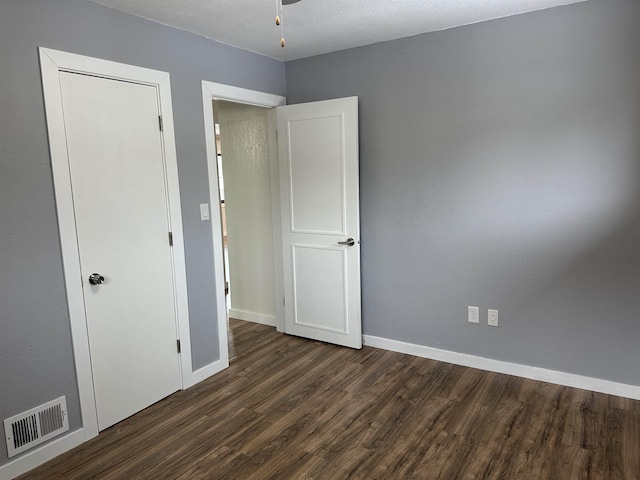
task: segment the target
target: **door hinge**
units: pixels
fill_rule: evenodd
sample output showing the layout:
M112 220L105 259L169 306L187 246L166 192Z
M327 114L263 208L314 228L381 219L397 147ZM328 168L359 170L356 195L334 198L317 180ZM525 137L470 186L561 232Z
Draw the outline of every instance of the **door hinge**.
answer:
M169 245L172 246L173 246L173 236L172 232L168 232L169 240Z
M177 341L177 352L180 353L181 353L181 343L179 339Z
M283 298L283 305L286 305L286 301L284 295Z
M162 131L163 131L163 120L161 115L159 115L158 118L159 126L159 130Z

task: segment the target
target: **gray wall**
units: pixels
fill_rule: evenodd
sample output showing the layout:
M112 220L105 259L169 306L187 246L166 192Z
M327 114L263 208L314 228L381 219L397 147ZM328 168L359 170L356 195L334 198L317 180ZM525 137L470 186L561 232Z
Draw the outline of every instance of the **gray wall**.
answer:
M636 0L595 0L587 2L286 63L288 104L353 95L360 96L360 129L363 325L366 334L507 361L563 371L640 386L640 62L640 3ZM481 325L466 322L467 305L481 306ZM486 326L488 307L500 310L500 327Z
M41 46L166 71L171 74L173 104L183 215L194 370L219 358L210 223L199 221L199 204L209 202L200 80L207 80L284 95L284 65L279 62L81 0L1 0L0 8L0 366L0 420L62 395L67 395L72 430L81 426L55 209L37 49ZM0 465L6 463L6 449L0 446Z

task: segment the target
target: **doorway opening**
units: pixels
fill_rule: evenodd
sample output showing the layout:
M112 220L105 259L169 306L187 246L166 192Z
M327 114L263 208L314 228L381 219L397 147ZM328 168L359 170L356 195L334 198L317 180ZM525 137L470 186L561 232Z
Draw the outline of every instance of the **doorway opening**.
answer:
M214 257L214 264L216 312L220 350L220 361L228 366L228 320L225 295L224 255L221 212L220 208L214 208L221 205L218 181L218 165L215 134L214 101L225 101L241 104L265 107L267 112L269 159L276 158L275 114L272 108L286 104L286 99L281 96L202 80L203 109L209 184L209 196L212 207L211 215L212 242ZM275 284L276 298L282 298L280 248L272 252L275 260ZM273 161L270 165L270 183L274 192L279 192L277 162ZM283 306L276 301L276 322L278 331L283 331ZM279 215L273 217L274 245L280 245L280 230ZM276 195L271 194L271 199L274 204L272 211L279 212L279 201ZM228 198L228 189L225 181L225 215L227 214Z
M213 100L213 109L222 237L224 261L224 282L226 317L228 322L229 361L244 353L237 351L232 322L239 320L276 326L274 239L271 178L267 107L220 100Z
M215 206L219 202L213 100L267 107L268 137L270 165L274 268L275 320L277 331L354 348L361 348L360 247L359 234L358 97L350 97L285 106L285 98L256 91L203 81L203 104L210 182L210 197ZM212 220L214 258L219 259L214 266L218 319L227 319L224 290L223 254L220 209L215 208ZM225 172L225 208L228 236L231 223L229 217L228 172ZM228 350L227 321L218 321L220 338L225 340L224 349ZM221 146L224 153L224 132L221 128ZM231 284L233 289L233 268L230 255Z

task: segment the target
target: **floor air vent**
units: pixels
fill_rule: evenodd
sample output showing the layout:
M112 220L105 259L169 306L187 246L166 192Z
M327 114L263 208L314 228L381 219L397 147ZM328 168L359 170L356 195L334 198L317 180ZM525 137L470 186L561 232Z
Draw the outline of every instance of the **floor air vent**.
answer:
M4 427L7 444L8 457L14 456L69 430L66 402L65 396L10 418L4 420Z

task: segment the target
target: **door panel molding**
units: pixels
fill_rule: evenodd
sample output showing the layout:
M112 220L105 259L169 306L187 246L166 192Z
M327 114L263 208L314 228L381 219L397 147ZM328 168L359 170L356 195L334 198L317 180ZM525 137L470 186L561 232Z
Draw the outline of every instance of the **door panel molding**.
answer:
M332 115L310 115L300 119L294 119L287 123L289 181L288 198L290 217L291 232L331 235L346 235L347 225L346 171L345 128L345 119L343 113ZM334 129L336 143L332 144L326 141L326 137L309 136L292 143L292 139L297 138L292 129L296 129L297 124L311 121L325 124L324 128ZM304 228L305 222L308 226L310 221L315 226L324 223L317 218L318 210L313 204L322 198L323 210L331 210L338 215L333 225L326 224L324 228ZM322 180L327 177L328 169L339 172L339 182L330 186ZM294 163L290 160L293 156L306 158L303 166L300 161ZM326 162L334 159L339 159L332 165ZM329 186L334 190L328 191ZM332 202L331 207L326 204Z
M192 370L184 244L170 85L169 73L43 48L39 51L49 141L65 281L80 401L84 438L88 440L98 434L98 427L87 326L84 304L72 194L60 83L60 72L69 72L102 77L107 79L127 81L156 87L159 93L159 107L163 120L163 133L162 137L165 161L170 228L173 233L172 257L175 285L177 324L182 353L180 357L183 389L197 382L197 377Z
M280 224L280 194L275 125L276 123L274 107L286 105L286 97L202 80L202 91L204 122L208 171L212 234L216 291L216 298L220 344L221 363L217 368L222 369L228 367L228 352L226 314L224 289L220 288L224 283L222 232L220 209L212 207L220 205L218 182L217 158L213 109L213 100L219 100L257 106L273 109L267 112L268 124L270 173L274 239L274 251L276 310L275 324L278 331L284 331L284 317L282 301L283 295L282 282ZM203 370L203 376L208 373Z
M293 327L309 327L343 335L349 335L349 325L347 321L349 315L347 301L348 301L347 252L345 248L334 246L292 243L291 248L291 255L293 282ZM332 311L330 316L332 324L328 325L321 322L310 322L319 314L324 315L326 307L331 304L331 294L345 299L340 308ZM333 268L332 282L327 285L317 284L321 276L316 275L317 270ZM298 268L305 262L317 263L311 268ZM299 278L309 271L314 272L311 278ZM313 251L321 257L320 262L308 253ZM299 312L302 307L307 312ZM306 323L298 318L307 319ZM304 336L304 329L300 334ZM305 288L301 291L300 286Z

